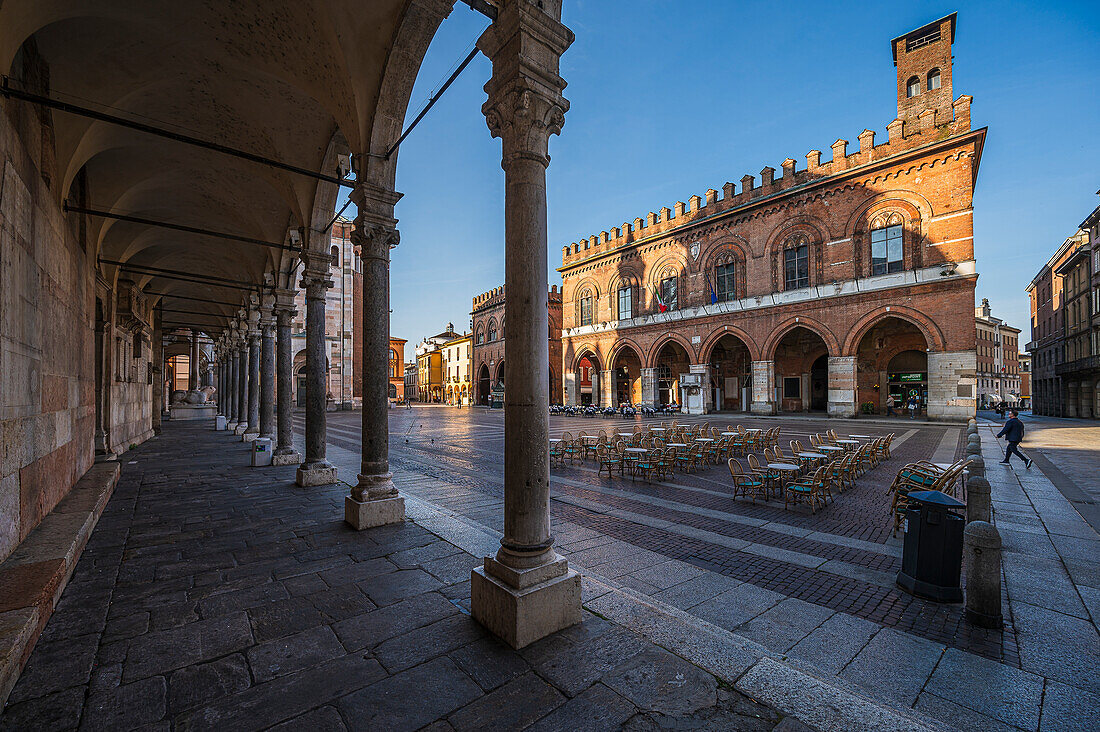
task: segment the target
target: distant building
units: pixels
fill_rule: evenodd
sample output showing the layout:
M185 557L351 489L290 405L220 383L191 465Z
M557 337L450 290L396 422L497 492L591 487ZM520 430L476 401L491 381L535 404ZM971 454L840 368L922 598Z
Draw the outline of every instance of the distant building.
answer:
M407 341L403 339L397 339L391 337L389 343L389 398L394 400L403 401L405 397L404 346Z
M416 361L404 363L404 392L410 401L419 401L418 382L418 375Z
M449 404L460 406L466 406L471 404L473 399L472 370L472 338L470 334L466 334L460 337L447 342L442 346L442 358L445 400Z
M1020 398L1020 384L1018 354L1020 329L1010 326L999 318L992 316L990 302L984 297L981 306L975 308L978 396L980 408L987 409L1003 402L1011 406L1018 406Z
M446 343L460 337L454 330L453 323L448 323L445 331L430 337L426 338L417 345L415 350L417 369L417 384L420 402L442 403L444 396L442 347Z
M471 316L473 343L473 373L475 377L474 402L479 405L487 405L502 400L505 388L504 372L506 299L504 285L473 298ZM549 288L547 300L548 318L549 379L548 387L550 404L561 404L563 399L561 370L562 360L562 295L555 284Z
M1100 212L1099 206L1082 224L1077 232L1065 240L1027 287L1031 302L1031 340L1026 347L1031 356L1032 410L1034 414L1061 417L1100 417L1100 352L1097 332L1100 327L1100 285L1096 273L1100 268L1100 256L1095 236Z

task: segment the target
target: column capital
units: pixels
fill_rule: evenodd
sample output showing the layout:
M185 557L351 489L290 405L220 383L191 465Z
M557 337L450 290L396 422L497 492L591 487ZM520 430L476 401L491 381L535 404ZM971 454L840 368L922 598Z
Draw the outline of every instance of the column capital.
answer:
M351 239L354 245L359 247L359 257L365 261L374 259L389 262L389 250L397 247L400 240L400 233L395 227L396 219L392 223L372 221L367 217L361 215L356 218L355 227L352 232Z
M561 2L551 0L537 5L527 0L503 0L500 4L497 18L478 39L477 46L493 63L493 75L483 88L489 97L482 107L491 135L503 139L503 167L517 159L535 160L545 166L549 164L548 143L550 135L560 133L569 104L562 94L566 84L559 74L560 57L574 40L574 34L560 22Z
M330 270L332 259L332 255L326 252L307 251L302 253L302 259L305 266L299 286L305 289L307 299L324 298L326 290L334 286L334 282L330 277Z
M270 329L275 327L276 323L275 313L276 297L273 291L262 295L260 299L259 312L259 323L261 331L266 333Z

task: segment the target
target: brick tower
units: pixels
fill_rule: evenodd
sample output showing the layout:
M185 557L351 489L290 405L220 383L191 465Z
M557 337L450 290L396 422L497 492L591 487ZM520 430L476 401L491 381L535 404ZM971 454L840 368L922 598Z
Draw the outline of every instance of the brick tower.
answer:
M952 120L952 46L955 31L956 13L945 17L891 40L894 63L897 70L897 102L898 118L909 128L915 127L920 116L929 111L935 112L935 118L928 120L930 127Z

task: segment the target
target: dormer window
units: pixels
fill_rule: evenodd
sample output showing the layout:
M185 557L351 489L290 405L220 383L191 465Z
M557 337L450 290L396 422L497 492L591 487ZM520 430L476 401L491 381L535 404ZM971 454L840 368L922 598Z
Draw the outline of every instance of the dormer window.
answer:
M931 91L940 88L941 82L940 73L939 69L933 69L928 72L927 79L926 90Z
M907 81L907 97L910 98L920 95L920 81L918 77L914 76Z

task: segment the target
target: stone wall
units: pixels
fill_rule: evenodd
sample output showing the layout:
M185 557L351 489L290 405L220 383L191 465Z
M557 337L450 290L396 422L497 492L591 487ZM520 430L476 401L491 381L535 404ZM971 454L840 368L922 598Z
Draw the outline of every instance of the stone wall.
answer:
M56 171L52 169L52 127L48 113L5 100L0 101L0 561L8 555L67 493L93 461L94 398L92 305L93 301L93 273L87 252L60 208Z

